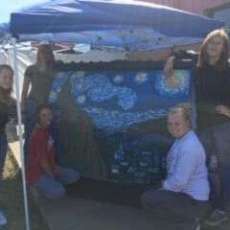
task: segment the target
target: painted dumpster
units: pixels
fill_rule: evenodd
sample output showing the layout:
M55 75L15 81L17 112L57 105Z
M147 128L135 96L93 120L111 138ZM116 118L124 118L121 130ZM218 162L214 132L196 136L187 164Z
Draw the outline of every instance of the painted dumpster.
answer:
M165 119L169 108L179 103L188 102L193 104L191 73L189 69L180 69L176 71L177 87L173 88L168 87L165 81L164 75L161 69L154 67L154 63L142 63L116 62L114 63L106 63L88 64L82 67L75 67L76 71L71 68L71 70L59 72L52 86L50 94L50 102L55 108L61 136L60 141L63 143L64 153L61 157L66 165L79 169L83 176L111 180L124 183L150 183L161 178L164 174L165 170L165 156L172 142L171 138L167 132Z

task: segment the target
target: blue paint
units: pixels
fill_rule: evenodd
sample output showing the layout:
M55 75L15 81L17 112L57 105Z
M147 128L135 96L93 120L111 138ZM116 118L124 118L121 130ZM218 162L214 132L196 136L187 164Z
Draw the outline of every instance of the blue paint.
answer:
M165 170L165 162L164 155L170 145L168 140L162 135L153 134L139 135L137 130L137 134L132 140L126 132L126 130L134 125L135 127L144 122L152 121L157 123L160 119L165 118L170 107L181 102L192 102L191 85L191 75L189 70L180 70L176 71L176 81L177 87L172 88L168 87L162 71L151 70L138 72L132 71L101 71L87 72L81 71L77 72L59 73L56 78L51 88L50 97L50 102L55 104L58 100L58 96L66 82L70 80L71 94L77 106L86 112L93 121L97 130L98 137L103 139L107 146L106 152L110 158L110 166L112 179L125 182L144 183L151 183L156 177L160 178Z

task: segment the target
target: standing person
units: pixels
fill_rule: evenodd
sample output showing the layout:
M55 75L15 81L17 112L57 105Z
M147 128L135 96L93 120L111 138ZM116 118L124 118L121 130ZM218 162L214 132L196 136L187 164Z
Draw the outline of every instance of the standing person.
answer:
M36 63L28 67L25 72L24 80L21 98L22 110L24 110L26 118L25 121L25 146L24 148L25 152L28 152L28 140L36 122L35 115L37 107L41 104L48 103L48 97L50 92L50 88L55 74L55 62L54 55L52 51L51 45L47 44L43 44L38 47Z
M228 60L229 54L229 36L221 29L210 32L204 40L194 67L194 83L196 95L197 113L197 126L198 130L201 134L201 138L203 143L209 160L208 162L210 173L210 181L212 184L212 197L214 210L210 217L206 222L208 225L217 226L228 219L228 213L230 210L230 202L229 198L230 186L228 180L230 173L230 124L229 120L230 108L230 69ZM169 86L173 81L173 69L174 57L170 57L165 66L166 80Z
M29 152L28 161L27 176L28 184L38 189L44 196L48 198L53 199L61 197L65 194L65 189L63 185L73 183L77 181L80 177L78 172L72 169L62 167L57 164L56 159L56 155L53 138L50 134L49 127L51 123L52 119L52 113L51 108L47 105L43 105L38 108L37 115L37 123L33 130L29 144Z
M209 190L208 173L207 174L206 159L204 149L198 138L192 129L191 124L191 113L189 108L184 105L179 105L170 110L168 115L167 124L169 133L176 139L169 151L167 157L167 174L166 178L162 183L161 189L157 190L153 189L145 192L142 196L141 199L143 207L153 213L159 218L163 218L168 221L171 217L173 221L178 221L183 224L184 229L195 229L193 230L199 229L199 224L198 220L203 217L208 209Z
M8 122L9 114L9 108L13 101L11 97L11 93L13 85L13 71L11 67L7 65L0 65L0 175L2 179L3 168L7 151L7 140L5 130L6 123ZM2 211L0 211L0 226L4 225L8 222L7 221Z

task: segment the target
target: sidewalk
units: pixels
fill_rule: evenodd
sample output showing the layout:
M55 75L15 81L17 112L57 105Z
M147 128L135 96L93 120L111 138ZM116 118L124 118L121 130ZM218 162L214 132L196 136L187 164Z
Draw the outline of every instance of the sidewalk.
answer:
M106 202L101 202L93 200L80 198L75 194L71 193L59 200L48 200L35 193L34 192L33 196L36 203L41 212L43 218L48 225L50 230L186 230L176 225L153 221L152 215L143 212L141 209L128 206L115 204ZM10 143L10 147L20 167L21 166L19 154L19 142ZM228 223L218 228L201 228L205 230L226 230L230 228ZM119 196L119 193L115 193L114 196Z
M117 205L103 202L99 202L92 200L88 200L79 198L74 195L67 196L61 199L57 200L48 200L42 197L37 194L33 194L35 201L39 208L43 217L49 226L50 230L143 230L159 230L155 223L153 223L151 216L146 215L142 210L126 206ZM13 142L9 144L9 145L20 167L21 167L19 152L19 142Z
M94 201L75 198L66 196L66 197L57 201L48 201L40 197L36 200L39 206L43 215L48 223L50 230L143 230L159 230L155 223L153 223L150 216L145 215L142 211L137 209L124 206L119 206L112 204L101 203Z

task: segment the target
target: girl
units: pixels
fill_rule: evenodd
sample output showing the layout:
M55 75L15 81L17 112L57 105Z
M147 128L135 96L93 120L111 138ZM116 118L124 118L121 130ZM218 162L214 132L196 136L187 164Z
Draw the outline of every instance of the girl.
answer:
M52 119L52 111L48 105L43 105L39 107L37 114L37 123L33 130L31 138L29 144L28 169L27 177L29 185L33 186L39 190L45 197L50 198L57 198L62 197L65 193L65 189L63 184L68 184L76 182L80 178L79 173L72 169L63 168L58 165L55 158L56 152L55 154L54 142L49 132L49 127L51 123Z
M229 136L230 130L230 124L229 120L230 116L230 69L228 61L229 49L229 39L224 30L220 29L208 34L204 40L195 64L193 73L196 96L197 114L197 127L201 134L202 141L209 159L210 181L212 184L213 198L212 196L214 210L210 217L206 222L208 224L212 226L218 225L228 219L227 210L230 206L230 202L227 198L230 188L228 181L228 177L230 176L230 156L229 147L230 140ZM173 87L173 71L174 57L170 57L167 62L164 69L168 85Z
M51 46L48 44L43 44L38 47L37 55L37 59L35 64L28 67L25 72L23 87L22 91L21 100L22 110L25 111L25 143L24 148L26 154L28 151L28 143L32 131L36 122L35 115L38 105L48 103L48 98L52 82L55 75L55 61Z
M28 100L31 100L35 106L42 104L47 103L51 84L54 76L55 59L50 45L46 44L43 44L38 47L37 55L37 59L35 64L28 67L25 72L24 82L23 87L21 100L22 102L22 106L26 106L26 102L28 102ZM31 90L29 91L30 86Z
M11 104L12 106L13 99L11 98L11 94L13 82L13 71L11 67L7 65L0 65L0 175L2 178L3 168L7 151L7 140L5 131L5 127L8 121L9 117L9 111ZM8 222L7 221L1 210L0 213L0 226L4 225Z

